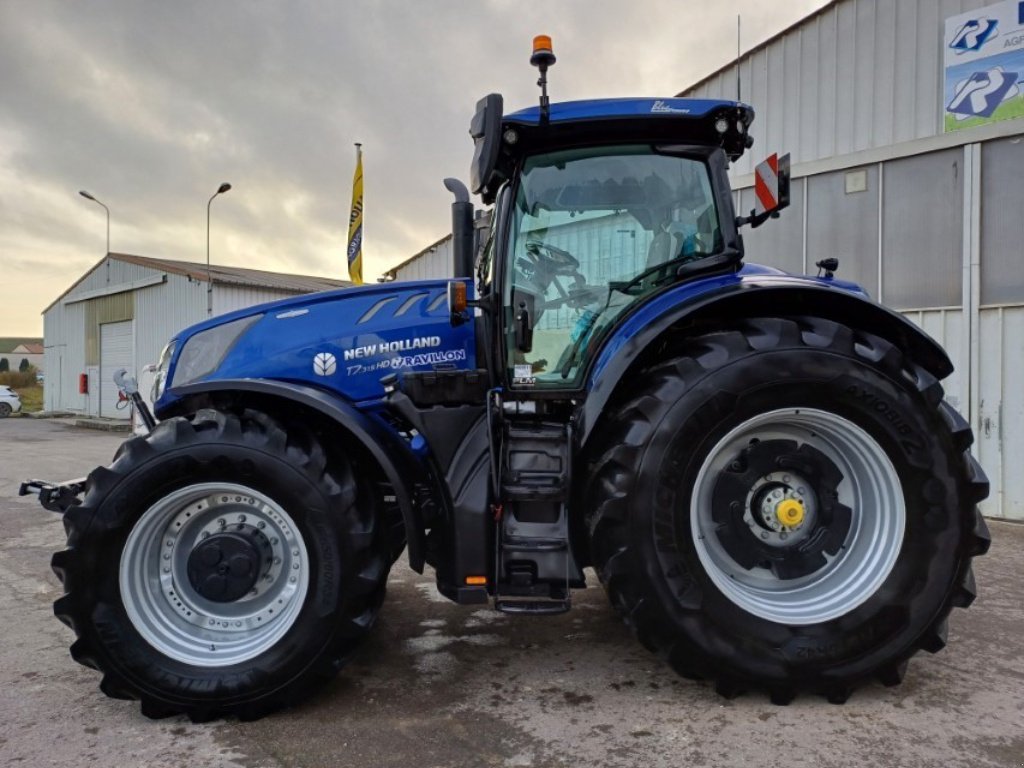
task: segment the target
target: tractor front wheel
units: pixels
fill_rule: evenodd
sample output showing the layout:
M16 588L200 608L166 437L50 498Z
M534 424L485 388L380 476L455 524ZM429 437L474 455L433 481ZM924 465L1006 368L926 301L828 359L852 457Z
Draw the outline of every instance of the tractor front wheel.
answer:
M197 721L230 714L250 719L306 697L315 687L333 676L372 624L382 601L390 561L386 525L380 524L372 491L346 456L331 454L302 424L285 426L256 411L234 414L209 411L191 421L180 418L161 423L150 435L125 442L111 466L91 473L84 502L64 515L69 548L54 555L53 566L66 592L54 605L56 615L78 634L70 650L74 659L103 673L101 688L110 697L140 699L143 713L154 718L183 712Z
M588 503L593 561L613 603L647 646L661 654L685 677L711 677L726 696L748 688L766 688L776 702L787 702L800 690L818 691L834 701L843 701L854 687L874 676L889 684L900 682L908 660L919 648L935 652L945 644L946 619L953 606L968 606L975 594L970 558L987 550L988 532L974 505L987 494L987 481L967 451L972 435L963 420L944 402L937 380L882 338L817 318L754 319L727 330L711 331L683 342L674 358L647 371L609 419L593 463Z

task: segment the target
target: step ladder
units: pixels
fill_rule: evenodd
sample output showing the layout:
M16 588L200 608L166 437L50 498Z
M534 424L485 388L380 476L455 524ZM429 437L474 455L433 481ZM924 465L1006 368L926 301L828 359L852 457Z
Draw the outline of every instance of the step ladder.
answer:
M500 505L497 509L495 597L495 609L506 613L527 614L557 614L566 612L571 608L570 588L573 581L580 582L583 577L573 558L569 539L568 504L571 487L571 427L567 424L538 421L504 423L501 450Z

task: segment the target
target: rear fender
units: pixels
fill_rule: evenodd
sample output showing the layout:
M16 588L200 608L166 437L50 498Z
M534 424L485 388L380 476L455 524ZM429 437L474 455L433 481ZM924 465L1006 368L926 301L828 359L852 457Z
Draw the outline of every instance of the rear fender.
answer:
M947 354L939 344L904 317L866 297L820 281L773 275L735 280L681 302L668 291L629 316L605 342L588 376L588 394L582 409L578 432L581 446L585 445L603 410L621 386L628 386L632 371L655 361L659 345L670 334L686 333L686 325L696 322L718 324L724 327L743 317L811 315L841 323L882 337L904 349L910 358L941 381L954 370Z
M322 415L347 435L358 442L378 464L383 474L394 489L404 522L410 567L422 574L425 560L425 534L423 516L414 490L419 483L436 491L435 485L424 465L401 437L383 423L336 396L307 386L263 379L227 379L199 383L175 388L172 393L175 398L157 411L156 416L161 420L174 416L191 414L202 408L212 406L223 398L236 405L250 405L258 409L275 411L285 407L294 414L296 407Z

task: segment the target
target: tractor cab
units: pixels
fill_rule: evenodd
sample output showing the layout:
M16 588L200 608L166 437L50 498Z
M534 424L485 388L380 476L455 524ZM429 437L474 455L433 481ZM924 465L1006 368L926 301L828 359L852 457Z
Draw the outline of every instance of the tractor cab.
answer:
M482 304L497 321L490 335L496 355L492 361L508 387L537 392L580 391L586 370L603 337L624 315L664 287L700 275L737 270L744 254L727 174L728 165L753 144L748 129L755 116L752 107L738 102L672 98L626 98L549 104L546 89L546 69L555 62L548 37L536 40L532 62L541 69L541 105L504 115L502 97L494 93L480 100L469 130L475 145L470 186L488 204L494 203L491 232L476 261L475 273Z

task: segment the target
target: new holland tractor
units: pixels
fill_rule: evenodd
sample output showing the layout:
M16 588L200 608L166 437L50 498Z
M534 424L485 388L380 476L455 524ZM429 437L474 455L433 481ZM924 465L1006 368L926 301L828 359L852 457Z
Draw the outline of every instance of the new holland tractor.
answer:
M160 355L153 430L124 442L111 462L77 483L25 483L64 518L68 546L51 560L64 588L54 613L76 632L71 657L100 671L105 695L140 700L144 715L253 718L300 700L337 673L375 624L390 568L405 549L411 569L433 568L440 593L461 605L489 604L506 613L544 615L564 613L592 567L618 613L644 645L683 677L710 679L726 697L752 688L783 704L805 691L840 703L867 680L900 683L911 655L945 646L948 614L976 596L971 561L987 549L990 537L976 506L989 489L969 449L973 433L944 399L940 381L953 371L948 355L917 327L834 275L835 259L822 259L819 276L797 276L745 262L740 226L761 224L785 204L788 173L780 164L777 208L737 215L726 169L751 146L752 107L732 101L636 98L548 103L545 72L555 60L548 39L537 38L531 62L540 68L540 105L505 114L500 94L481 99L471 124L473 192L494 209L477 249L468 190L452 179L455 279L375 284L286 299L213 318L178 333Z

